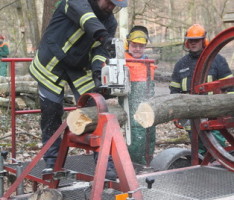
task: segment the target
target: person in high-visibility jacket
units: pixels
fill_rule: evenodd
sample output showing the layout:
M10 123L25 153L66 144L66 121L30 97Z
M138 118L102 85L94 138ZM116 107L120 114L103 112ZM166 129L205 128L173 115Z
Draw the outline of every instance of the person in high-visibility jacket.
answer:
M4 38L3 35L0 35L0 59L2 58L6 58L9 54L9 49L8 44L4 42ZM5 76L6 78L7 74L7 62L1 62L0 60L0 76Z
M191 83L192 78L196 64L204 48L208 45L208 41L206 37L206 32L204 28L199 24L194 24L190 27L189 27L185 35L185 40L184 45L185 49L187 49L189 53L180 59L175 65L172 75L170 85L170 90L171 94L178 93L190 93ZM234 76L231 71L225 58L219 54L217 54L212 63L207 78L207 82L229 78ZM218 130L213 130L212 132L221 145L225 146L225 139ZM184 121L183 125L184 125L185 131L186 129L191 137L191 128L189 119L187 121L183 120ZM199 153L203 154L207 151L200 140L199 145ZM229 88L226 92L229 93L233 93L233 89Z
M64 85L68 83L76 99L83 94L92 91L95 87L95 83L100 81L101 69L108 57L109 59L113 47L111 43L116 31L117 26L117 22L113 14L113 10L117 7L127 7L127 0L61 0L56 9L49 24L44 33L39 45L36 55L29 68L30 74L38 81L41 112L42 143L45 144L62 123L64 92ZM43 156L46 163L46 168L42 173L51 171L54 166L61 140L60 137ZM110 176L105 178L110 178Z
M127 60L126 65L129 69L130 80L131 84L131 91L128 97L129 105L130 116L131 136L131 143L128 148L132 161L136 163L143 164L149 164L153 157L154 152L155 148L155 136L156 132L155 127L152 127L145 129L134 120L133 116L139 104L143 101L153 96L154 96L155 83L154 78L155 69L157 68L154 64L135 62L128 62ZM147 28L143 26L134 26L130 31L126 39L126 49L125 58L128 59L149 59L145 54L145 50L148 40L149 42L148 32ZM120 101L121 104L121 98Z

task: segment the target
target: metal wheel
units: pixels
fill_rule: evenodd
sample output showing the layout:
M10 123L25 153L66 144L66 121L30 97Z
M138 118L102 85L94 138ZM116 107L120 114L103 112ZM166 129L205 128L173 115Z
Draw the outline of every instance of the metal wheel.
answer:
M165 150L161 152L156 156L153 159L150 164L150 165L154 170L155 171L162 171L172 169L182 168L191 166L191 150L182 148L174 147ZM200 154L199 157L200 162L201 162L203 158Z
M215 158L217 161L230 170L234 172L234 158L230 153L234 148L234 138L228 129L234 127L234 118L231 116L227 116L223 117L219 117L214 119L208 119L207 121L203 122L199 119L192 120L192 126L193 134L199 134L202 141L208 150L208 158L204 158L204 164L208 163L211 157ZM192 94L207 94L208 92L212 92L216 94L222 93L222 88L227 87L234 86L234 78L231 78L213 82L206 83L208 72L210 68L212 62L215 57L220 50L228 43L234 39L234 26L222 32L214 38L203 52L197 64L193 78L192 83ZM224 148L219 144L212 134L210 130L219 130L229 143L229 146Z

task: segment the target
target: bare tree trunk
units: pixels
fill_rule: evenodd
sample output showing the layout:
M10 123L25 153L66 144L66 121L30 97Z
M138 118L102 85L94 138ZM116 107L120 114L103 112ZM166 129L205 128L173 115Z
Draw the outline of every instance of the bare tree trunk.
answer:
M35 50L38 45L40 38L40 34L38 22L37 17L36 5L35 0L27 0L26 3L26 9L30 11L26 12L25 11L27 22L29 25L29 36L31 40L32 46L32 50Z
M16 9L19 21L19 27L20 25L19 31L21 35L20 38L21 36L20 40L19 40L13 56L15 56L19 50L22 57L27 57L27 48L26 43L27 45L25 33L26 31L26 26L24 17L24 13L23 6L21 1L17 1L16 4ZM23 48L20 48L21 47Z
M59 0L44 0L43 18L42 30L42 34L43 34L50 21L50 20L55 9L55 6L58 1Z
M40 39L41 37L42 26L43 20L42 22L43 18L43 10L44 0L43 1L41 0L35 0L36 9L37 17L38 27L40 36L39 34Z

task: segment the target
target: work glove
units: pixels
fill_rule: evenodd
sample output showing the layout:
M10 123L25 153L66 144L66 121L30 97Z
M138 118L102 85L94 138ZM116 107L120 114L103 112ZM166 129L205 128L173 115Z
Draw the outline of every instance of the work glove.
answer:
M94 71L93 74L93 80L95 84L95 87L98 88L102 85L101 80L101 71Z
M93 80L95 84L95 87L93 91L100 94L106 99L113 98L113 96L111 94L111 90L108 88L102 88L101 85L102 87L101 78L101 71L94 71L93 74Z
M113 44L112 43L113 38L108 35L107 35L100 40L100 41L103 47L106 51L108 54L110 58L114 58L116 55L115 45Z

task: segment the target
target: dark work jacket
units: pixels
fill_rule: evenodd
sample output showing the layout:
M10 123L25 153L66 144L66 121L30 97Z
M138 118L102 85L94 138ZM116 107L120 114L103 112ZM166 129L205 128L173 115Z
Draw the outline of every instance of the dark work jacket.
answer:
M196 64L199 58L199 56L194 56L190 53L180 59L176 64L172 75L172 79L170 83L170 89L171 93L189 93L190 91L192 78ZM221 79L229 78L233 76L231 71L225 58L218 54L214 59L209 70L207 78L207 82L209 82Z
M87 70L101 70L102 65L108 56L107 52L102 47L98 41L99 35L108 34L113 37L114 37L117 25L116 20L112 14L105 17L98 15L101 13L96 13L97 7L95 9L95 14L94 12L94 8L88 0L63 0L55 11L51 20L41 40L36 56L30 66L29 70L31 74L40 84L56 94L60 94L62 91L64 86L67 81L67 76L71 81L81 95L95 86L92 80L91 72L87 72Z

